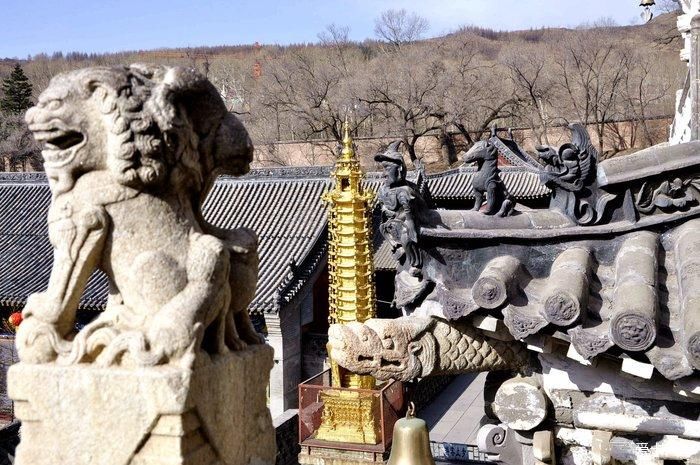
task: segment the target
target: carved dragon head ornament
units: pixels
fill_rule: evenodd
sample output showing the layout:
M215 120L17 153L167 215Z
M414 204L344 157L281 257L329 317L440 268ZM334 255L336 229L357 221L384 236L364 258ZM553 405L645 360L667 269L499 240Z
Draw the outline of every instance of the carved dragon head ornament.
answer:
M330 356L342 366L360 374L370 374L380 380L396 379L406 381L425 376L433 371L435 363L435 340L429 330L434 322L428 319L408 319L392 320L372 319L363 324L357 322L344 325L332 325L329 331Z

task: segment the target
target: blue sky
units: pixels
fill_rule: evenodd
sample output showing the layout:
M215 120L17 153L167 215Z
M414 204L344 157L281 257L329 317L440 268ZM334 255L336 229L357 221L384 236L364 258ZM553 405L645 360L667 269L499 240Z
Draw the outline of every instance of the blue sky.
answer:
M640 16L639 0L286 0L0 0L0 57L25 57L29 54L59 51L103 52L168 47L255 43L285 43L317 41L317 33L330 23L350 26L352 39L361 40L373 36L374 19L384 10L391 8L404 8L427 18L430 24L429 35L439 35L466 24L509 30L546 26L571 26L605 17L613 18L618 24L628 24Z

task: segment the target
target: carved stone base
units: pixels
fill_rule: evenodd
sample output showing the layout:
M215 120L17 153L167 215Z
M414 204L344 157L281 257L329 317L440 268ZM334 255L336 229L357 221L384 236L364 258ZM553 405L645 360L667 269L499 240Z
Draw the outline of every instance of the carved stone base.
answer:
M261 345L209 359L206 355L197 360L193 370L170 366L135 369L103 368L90 365L59 366L55 364L33 365L21 363L10 368L8 385L9 397L15 401L15 414L22 421L21 438L16 457L15 465L254 465L273 464L275 459L275 435L266 401L266 390L273 361L272 350L268 345Z
M387 457L386 453L360 451L342 450L311 446L303 446L298 458L299 465L385 465Z

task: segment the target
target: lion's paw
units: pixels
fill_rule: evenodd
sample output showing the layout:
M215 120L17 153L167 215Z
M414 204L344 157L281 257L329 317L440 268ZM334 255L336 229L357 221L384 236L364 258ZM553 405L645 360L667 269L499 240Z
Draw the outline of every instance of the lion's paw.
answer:
M18 329L15 342L20 360L25 363L35 364L48 363L53 362L68 343L61 338L55 326L41 321L34 317L30 316L24 320Z
M152 322L147 333L147 337L152 353L160 353L164 359L169 360L181 356L191 345L195 336L193 328L175 319L156 318Z

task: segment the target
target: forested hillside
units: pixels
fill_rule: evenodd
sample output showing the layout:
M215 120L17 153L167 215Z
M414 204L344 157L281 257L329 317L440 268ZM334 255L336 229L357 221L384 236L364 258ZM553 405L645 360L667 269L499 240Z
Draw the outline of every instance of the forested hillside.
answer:
M602 142L617 136L605 122L629 120L633 139L648 145L660 142L648 123L654 117L672 115L676 91L681 85L687 68L679 59L680 44L673 13L663 15L644 25L620 27L604 22L572 29L542 29L512 32L466 27L443 37L419 40L426 25L407 13L400 27L395 28L397 10L377 21L378 39L360 43L348 41L348 29L334 24L319 33L319 43L284 46L256 45L157 50L95 55L77 53L34 56L19 63L32 84L34 99L46 86L53 74L85 66L146 62L195 66L219 88L230 110L241 115L257 147L258 156L270 163L285 164L289 161L277 156L277 141L307 141L320 144L328 151L341 136L341 124L347 115L358 137L403 138L411 158L420 156L415 147L422 136L437 138L443 147L446 165L456 162L456 153L480 137L492 126L530 128L536 143L550 143L550 128L577 120L588 124L593 137L610 155L631 145L628 138L610 145ZM26 169L38 155L20 122L22 117L5 114L0 122L0 155L6 160L5 169ZM17 60L0 61L0 80L9 76Z

